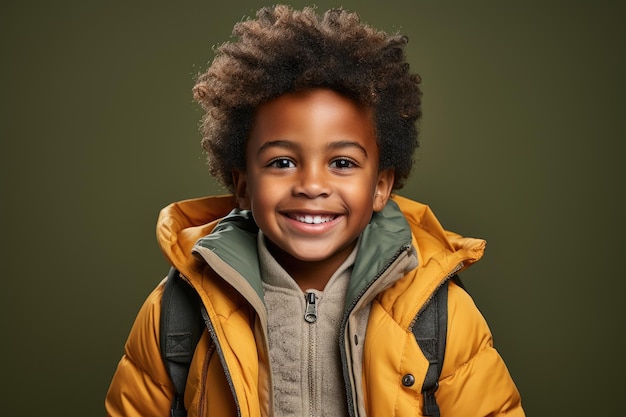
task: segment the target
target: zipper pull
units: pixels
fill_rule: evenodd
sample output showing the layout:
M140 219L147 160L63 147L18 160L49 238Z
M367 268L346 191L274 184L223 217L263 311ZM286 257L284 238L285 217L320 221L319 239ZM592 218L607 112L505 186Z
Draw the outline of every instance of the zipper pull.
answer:
M317 314L316 297L314 293L310 292L305 294L306 304L306 308L304 318L306 322L310 323L314 323L317 319Z

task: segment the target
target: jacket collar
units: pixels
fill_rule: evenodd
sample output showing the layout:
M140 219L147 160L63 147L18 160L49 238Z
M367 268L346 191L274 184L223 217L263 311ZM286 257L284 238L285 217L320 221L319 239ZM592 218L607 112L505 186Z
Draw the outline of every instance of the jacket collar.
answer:
M346 297L346 306L352 305L364 292L393 262L401 254L411 247L411 231L407 222L395 202L390 201L382 211L374 214L370 222L362 234L353 270ZM250 211L234 209L216 224L211 233L199 239L192 250L202 256L210 265L213 261L213 257L203 256L209 251L231 267L238 277L222 276L232 285L238 287L242 285L241 276L256 293L259 298L263 300L263 289L259 266L257 247L258 228L254 222Z

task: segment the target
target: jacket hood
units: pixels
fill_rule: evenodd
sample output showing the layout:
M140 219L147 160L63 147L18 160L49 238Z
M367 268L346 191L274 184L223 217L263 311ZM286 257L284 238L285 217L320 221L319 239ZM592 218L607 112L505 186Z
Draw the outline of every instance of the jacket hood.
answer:
M170 204L162 209L158 217L156 229L157 241L163 253L170 264L182 272L187 271L192 265L193 260L189 258L195 244L200 238L209 234L221 219L229 214L236 206L236 199L231 195L223 195L184 200Z

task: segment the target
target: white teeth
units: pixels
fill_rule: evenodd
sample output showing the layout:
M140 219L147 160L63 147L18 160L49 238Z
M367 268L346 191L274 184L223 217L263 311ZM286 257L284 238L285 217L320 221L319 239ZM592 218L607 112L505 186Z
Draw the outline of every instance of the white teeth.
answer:
M297 215L293 215L292 217L297 221L309 224L319 224L328 222L332 220L334 216L328 216L314 215L316 216L308 215L303 215L305 216Z

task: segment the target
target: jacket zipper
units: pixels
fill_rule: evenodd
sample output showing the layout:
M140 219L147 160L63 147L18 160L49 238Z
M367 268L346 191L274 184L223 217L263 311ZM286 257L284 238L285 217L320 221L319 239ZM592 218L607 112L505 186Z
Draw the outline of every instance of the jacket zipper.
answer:
M346 392L346 396L348 408L348 413L349 417L353 417L357 414L354 408L354 400L352 394L351 382L349 374L348 365L347 354L344 341L346 337L345 331L349 315L369 288L383 275L400 256L403 253L410 249L411 245L409 242L400 247L398 251L394 255L366 286L361 290L347 309L342 320L340 331L340 355L342 363L342 370L344 377L344 388Z
M309 376L308 380L309 396L309 414L311 417L315 417L315 381L313 377L315 357L315 344L314 340L315 334L315 328L313 325L317 319L317 311L316 296L312 291L305 294L306 305L304 319L310 325L308 329L308 340L309 344L308 349L308 370Z
M237 416L241 417L241 407L237 397L233 381L231 376L220 344L215 330L212 324L206 308L202 304L202 314L207 328L215 346L215 350L218 354L225 375L233 396L237 412ZM238 274L234 279L232 275L220 275L226 282L235 288L239 294L244 295L244 297L257 313L260 317L261 314L257 308L258 303L252 302L241 288L241 283L245 281L242 275ZM215 262L218 261L230 267L223 259L216 255L209 248L202 246L195 246L193 252L200 255L210 267L215 269ZM269 353L268 342L266 337L264 341L265 350ZM272 414L272 406L273 399L270 397L269 413ZM264 333L267 333L264 327ZM218 266L223 267L220 263ZM260 303L264 302L260 299ZM272 383L270 377L270 385ZM212 254L210 257L209 252ZM207 387L201 387L204 389Z
M206 400L206 390L204 389L206 386L208 375L208 371L209 363L213 354L215 350L215 343L211 342L210 346L207 352L203 363L201 380L201 384L200 397L198 403L198 411L197 413L199 417L204 417L204 412L205 408L204 403Z
M230 387L237 412L237 416L240 417L242 416L239 402L237 398L236 392L233 381L226 362L223 351L219 343L217 335L213 326L211 320L205 307L202 305L201 312L204 320L210 335L223 368L225 376ZM202 390L207 389L203 385Z

